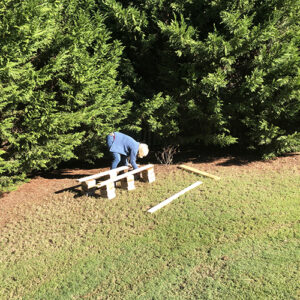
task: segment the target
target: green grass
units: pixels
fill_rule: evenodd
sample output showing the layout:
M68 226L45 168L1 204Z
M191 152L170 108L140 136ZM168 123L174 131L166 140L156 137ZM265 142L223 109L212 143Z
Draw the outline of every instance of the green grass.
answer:
M299 263L299 229L300 177L292 170L283 170L279 173L269 171L252 173L221 169L217 175L223 178L219 181L197 176L178 169L152 184L138 183L135 191L117 191L117 198L111 200L89 197L74 198L74 194L68 192L51 196L45 204L23 211L23 218L7 226L0 234L0 299L192 299L299 299ZM154 214L146 213L148 209L198 180L204 181L201 186L185 194Z

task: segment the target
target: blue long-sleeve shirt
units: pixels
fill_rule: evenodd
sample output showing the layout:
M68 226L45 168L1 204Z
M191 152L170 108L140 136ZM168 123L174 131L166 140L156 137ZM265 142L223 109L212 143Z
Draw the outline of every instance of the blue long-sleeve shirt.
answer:
M109 149L110 152L116 153L130 157L130 162L133 168L136 169L139 167L136 164L136 159L138 152L139 147L139 143L129 136L119 132L114 132L114 136L110 135L108 135L106 139L107 141L107 145Z

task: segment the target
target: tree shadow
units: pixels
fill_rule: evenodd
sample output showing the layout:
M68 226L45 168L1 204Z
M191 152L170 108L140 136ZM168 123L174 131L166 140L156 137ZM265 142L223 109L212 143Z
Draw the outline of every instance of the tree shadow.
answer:
M175 154L174 154L171 165L178 164L182 164L190 162L195 163L208 163L216 161L219 157L215 155L210 155L198 152L199 151L191 150L186 150L184 151L180 151ZM141 164L146 163L158 164L165 165L159 161L155 154L154 150L153 152L148 153L150 154L145 158L141 160Z
M283 157L290 157L299 156L300 154L299 152L294 152L296 153L290 153L284 154L274 158L275 159L265 160L263 159L257 155L249 155L251 154L233 156L229 156L227 160L223 162L219 163L217 163L217 165L224 166L240 166L249 164L255 162L263 162L267 163L272 161L273 160L279 159Z
M38 176L42 177L46 179L78 179L87 176L95 174L97 172L101 172L109 169L110 163L111 162L107 159L96 160L94 163L87 163L75 161L60 164L57 169L53 169L48 171L39 172L32 175L31 178Z
M261 160L256 157L247 156L243 157L244 156L240 156L238 157L228 157L225 161L217 163L216 165L219 166L239 166L247 165L254 162L261 161Z
M287 153L280 156L282 157L289 157L300 156L300 152L291 152L293 153Z
M176 156L173 162L180 163L185 163L189 162L196 163L212 163L216 162L216 166L241 166L250 164L254 162L269 162L274 159L266 160L262 159L260 155L252 153L230 153L226 152L220 153L221 152L211 153L199 153L191 151L187 151ZM279 159L283 157L290 157L299 156L300 152L295 152L293 153L287 153L274 158L275 159ZM216 161L222 160L220 163Z
M216 166L230 167L231 166L241 166L256 162L263 161L259 156L251 154L238 154L222 152L208 152L193 150L187 150L185 151L181 151L175 154L172 165L190 163L206 164L204 163L215 163ZM73 165L69 163L61 166L62 168L37 174L31 178L33 178L37 175L47 179L74 179L74 180L101 172L109 169L110 161L106 159L93 163L95 164L89 164L77 163ZM81 184L78 184L73 186L56 191L55 194L59 194L65 192L69 192L73 193L75 198L85 195L81 188ZM139 164L159 164L154 151L153 151L145 158L137 160ZM287 157L300 156L300 151L295 153L290 153L280 156L283 157ZM95 193L92 197L101 198L100 193Z
M40 176L47 179L73 179L75 180L84 177L88 176L93 175L101 169L101 172L106 170L100 168L99 169L97 165L97 169L96 167L88 169L82 170L84 169L65 169L55 170L51 172L41 174ZM78 173L76 173L76 171L81 171Z
M243 155L239 154L235 155L231 153L221 152L205 152L189 151L185 151L178 154L174 159L174 163L186 163L190 162L195 163L216 163L217 166L239 166L246 165L253 162L262 160L256 155L245 154ZM222 160L221 163L217 161Z

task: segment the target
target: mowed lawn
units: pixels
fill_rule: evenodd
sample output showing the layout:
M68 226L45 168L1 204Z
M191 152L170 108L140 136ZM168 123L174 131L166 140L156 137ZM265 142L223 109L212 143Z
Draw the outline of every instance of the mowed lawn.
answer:
M0 236L0 299L193 299L299 299L300 265L299 231L300 177L298 170L291 168L273 169L221 168L213 173L221 177L220 181L199 176L173 167L166 173L158 173L156 182L151 184L138 182L136 190L128 192L118 189L116 198L112 200L95 197L76 197L70 192L53 195L44 203L23 211L23 217L2 229ZM180 197L154 214L146 213L148 209L197 181L202 180L203 184Z

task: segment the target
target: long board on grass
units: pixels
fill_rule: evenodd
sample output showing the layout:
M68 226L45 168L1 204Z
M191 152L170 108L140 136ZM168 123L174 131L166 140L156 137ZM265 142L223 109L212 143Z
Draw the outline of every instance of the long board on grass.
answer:
M148 210L148 212L152 213L165 206L174 200L188 191L198 186L203 183L200 181L195 182L195 183L179 192L167 199L155 206Z
M183 165L179 165L178 167L185 170L198 174L208 177L212 178L216 180L220 180L220 177L213 175L203 171L201 171L195 168L189 166Z

